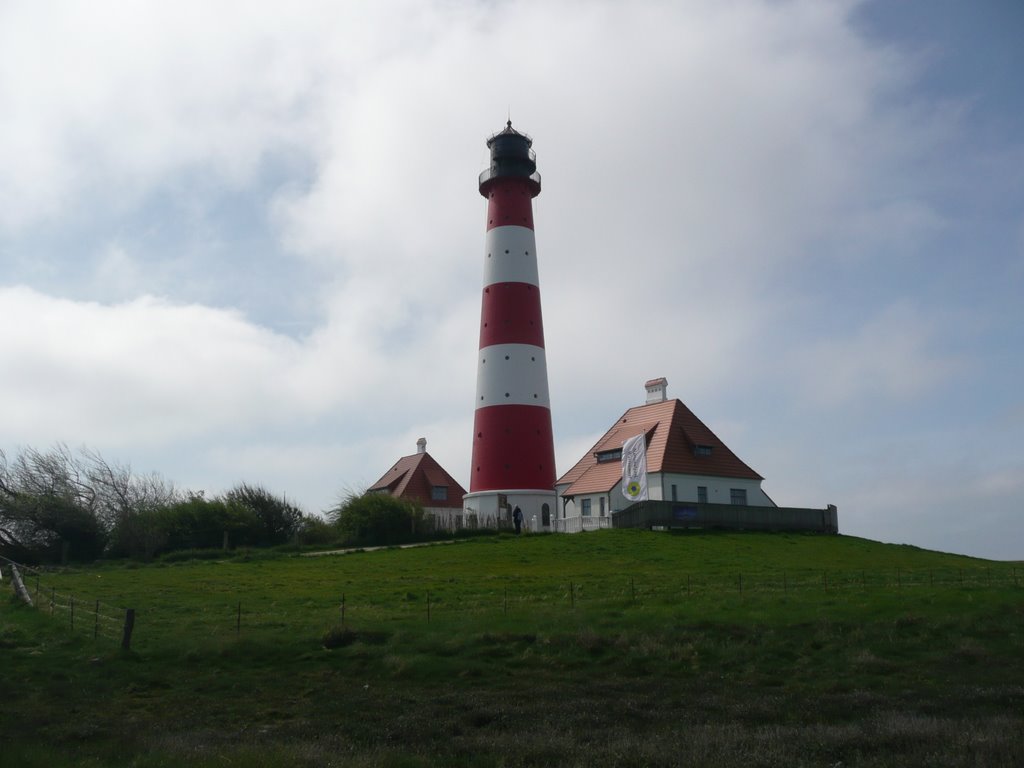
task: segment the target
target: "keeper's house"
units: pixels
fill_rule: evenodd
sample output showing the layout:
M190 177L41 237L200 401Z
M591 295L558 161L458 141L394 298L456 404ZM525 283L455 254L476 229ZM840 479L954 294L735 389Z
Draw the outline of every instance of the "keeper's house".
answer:
M377 481L368 488L366 492L386 493L401 499L417 503L423 507L425 513L433 515L436 520L445 524L454 524L460 521L465 490L426 450L426 438L420 438L417 442L417 454L403 457Z
M667 379L661 378L646 382L646 404L626 410L584 457L555 483L560 507L555 529L567 531L612 527L612 514L631 508L616 518L615 527L645 527L652 525L671 527L715 527L830 531L837 529L837 515L833 506L820 511L779 508L761 488L763 478L735 455L701 420L678 399L667 399ZM649 502L632 503L622 494L622 446L626 440L640 434L646 435Z

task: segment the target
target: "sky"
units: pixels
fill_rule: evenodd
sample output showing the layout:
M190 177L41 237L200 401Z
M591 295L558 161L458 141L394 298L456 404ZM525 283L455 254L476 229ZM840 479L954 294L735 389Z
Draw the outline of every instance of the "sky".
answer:
M432 456L468 486L486 205L475 187L488 158L485 140L507 121L533 137L544 188L534 207L558 473L565 473L623 411L644 401L644 381L658 377L757 473L780 506L838 507L842 534L997 559L1024 559L1024 51L1024 5L1016 0L639 0L434 0L64 1L0 0L0 450L88 447L139 473L157 472L183 489L220 493L240 482L258 483L316 514L373 482L425 437Z

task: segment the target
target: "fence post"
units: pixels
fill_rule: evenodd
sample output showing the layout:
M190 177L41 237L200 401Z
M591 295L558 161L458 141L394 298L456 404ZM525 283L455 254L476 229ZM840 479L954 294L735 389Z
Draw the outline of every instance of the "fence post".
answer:
M16 592L23 601L30 606L33 606L33 602L30 597L27 590L24 585L21 575L16 565L11 564L12 581ZM37 596L37 603L38 601L38 594Z
M129 650L134 626L135 616L135 609L131 608L126 609L124 628L121 646L123 650Z
M54 613L55 605L55 587L51 587L50 610L51 617Z
M340 609L341 626L344 627L345 625L345 614L346 604L345 595L344 592L341 598Z
M575 604L574 588L574 584L571 580L570 585L570 592L571 604L571 608L574 608Z

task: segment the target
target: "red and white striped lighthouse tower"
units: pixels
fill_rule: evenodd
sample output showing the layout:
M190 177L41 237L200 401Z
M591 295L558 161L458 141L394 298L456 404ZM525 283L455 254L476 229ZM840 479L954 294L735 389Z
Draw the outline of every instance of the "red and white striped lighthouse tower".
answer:
M489 138L490 166L479 176L479 190L488 203L470 490L464 498L464 512L488 517L507 514L518 505L528 526L549 527L556 508L554 451L532 206L532 199L540 193L541 185L530 137L513 129L510 120L505 129ZM507 508L499 509L499 501L507 501Z

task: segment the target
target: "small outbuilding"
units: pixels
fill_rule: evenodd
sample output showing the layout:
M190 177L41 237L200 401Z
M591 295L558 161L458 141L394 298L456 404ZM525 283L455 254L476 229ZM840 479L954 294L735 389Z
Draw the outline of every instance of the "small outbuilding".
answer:
M417 442L417 450L415 454L403 457L377 481L368 488L367 492L383 493L421 505L426 513L433 516L437 523L446 526L455 526L461 523L462 503L466 491L426 450L426 438L420 438Z

